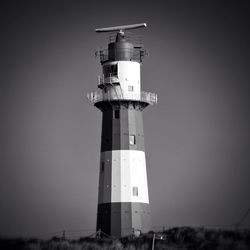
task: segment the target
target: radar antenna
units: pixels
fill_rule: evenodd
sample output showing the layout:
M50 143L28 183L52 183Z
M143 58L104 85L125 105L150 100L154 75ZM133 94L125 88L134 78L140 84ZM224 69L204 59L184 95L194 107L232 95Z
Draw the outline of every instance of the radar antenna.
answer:
M110 32L117 31L121 33L123 33L124 30L134 29L146 27L148 25L145 23L138 23L140 24L136 24L126 25L118 26L102 28L95 29L96 32L99 33Z

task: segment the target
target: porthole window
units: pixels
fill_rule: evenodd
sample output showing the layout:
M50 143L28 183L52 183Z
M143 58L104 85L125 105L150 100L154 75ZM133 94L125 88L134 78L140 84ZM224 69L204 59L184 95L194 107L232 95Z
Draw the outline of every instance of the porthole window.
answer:
M133 86L128 86L128 91L132 92L134 90Z
M120 119L120 110L115 110L114 113L114 119Z
M135 135L130 135L129 138L130 145L135 145L136 143L135 139Z
M138 196L138 187L133 187L133 196Z
M104 162L101 162L101 171L104 172Z

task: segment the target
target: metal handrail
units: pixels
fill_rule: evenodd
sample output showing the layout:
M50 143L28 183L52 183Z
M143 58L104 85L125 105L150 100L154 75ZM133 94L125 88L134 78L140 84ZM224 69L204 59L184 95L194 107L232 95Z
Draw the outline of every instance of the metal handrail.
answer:
M108 92L109 93L104 93L100 90L97 91L88 93L87 96L87 97L91 103L95 104L96 103L104 101L116 101L114 100L120 101L127 100L136 101L140 101L148 103L151 105L152 105L156 104L158 100L157 95L157 94L149 92L142 91L140 95L141 96L139 96L135 94L119 95L117 93L115 97L113 96Z
M110 73L108 77L107 75L105 78L104 74L100 75L98 75L98 86L100 85L107 84L111 84L119 82L119 80L117 74L114 74Z
M141 48L133 48L133 55L131 59L134 61L138 62L142 62L142 58L146 55L148 54L146 53L145 49ZM95 53L97 57L98 55L100 59L101 64L102 63L103 63L107 61L109 61L109 54L108 49L104 49L99 51L98 51ZM122 50L126 50L128 49L124 49Z

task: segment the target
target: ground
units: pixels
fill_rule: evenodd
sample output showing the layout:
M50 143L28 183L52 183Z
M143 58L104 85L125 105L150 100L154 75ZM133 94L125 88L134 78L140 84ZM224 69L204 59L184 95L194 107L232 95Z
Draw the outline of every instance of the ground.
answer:
M152 249L152 245L154 234L156 235L155 240L154 249L179 250L197 250L241 250L246 250L250 249L250 229L230 230L197 228L183 227L172 228L162 232L154 232L152 231L139 237L130 236L119 239L114 239L105 237L101 238L96 238L86 237L75 240L69 239L63 239L58 237L54 237L48 240L32 239L0 239L0 249L7 250L81 250L114 249L134 250L136 249L141 250ZM161 240L159 236L163 236L163 240Z

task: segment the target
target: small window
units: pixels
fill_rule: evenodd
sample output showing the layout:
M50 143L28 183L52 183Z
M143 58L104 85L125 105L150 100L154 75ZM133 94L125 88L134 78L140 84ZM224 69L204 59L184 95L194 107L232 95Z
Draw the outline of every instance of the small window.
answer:
M138 187L133 187L133 196L138 196Z
M108 77L117 76L118 72L117 68L117 64L113 64L115 65L109 65L103 66L103 74L105 78Z
M120 110L115 110L114 113L114 118L116 119L120 119Z
M104 172L104 162L101 162L101 171Z
M128 86L128 91L132 91L131 92L134 90L133 86Z
M130 145L135 145L136 141L135 140L135 135L130 135L129 138Z

